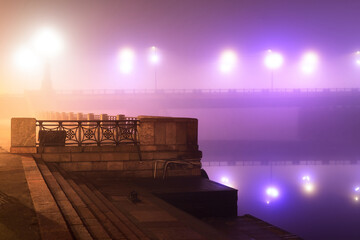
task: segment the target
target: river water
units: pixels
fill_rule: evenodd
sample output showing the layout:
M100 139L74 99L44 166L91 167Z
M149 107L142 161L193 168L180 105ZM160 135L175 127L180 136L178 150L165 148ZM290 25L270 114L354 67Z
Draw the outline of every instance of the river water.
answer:
M217 149L203 143L203 167L207 172L210 179L238 189L238 215L250 214L272 224L306 239L360 239L360 155L352 153L347 155L348 151L337 151L335 155L331 150L326 151L309 153L301 155L296 152L273 151L262 154L260 148L257 154L246 154L234 148L223 151L227 147L220 144Z

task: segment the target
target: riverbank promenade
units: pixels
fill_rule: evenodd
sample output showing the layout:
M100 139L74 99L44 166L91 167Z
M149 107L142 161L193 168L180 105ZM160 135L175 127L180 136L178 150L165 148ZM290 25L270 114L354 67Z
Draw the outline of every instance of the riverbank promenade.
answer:
M140 118L139 129L137 134L137 120L78 121L79 131L88 132L95 126L105 136L120 132L133 141L125 145L108 146L104 140L88 137L97 145L80 146L43 146L41 136L39 145L29 146L37 141L35 130L35 119L16 119L12 121L10 154L7 146L9 141L0 144L0 239L132 239L159 239L163 240L190 239L301 239L296 236L250 215L237 216L237 190L209 180L200 174L200 153L197 146L197 122L192 119L156 118ZM61 137L65 130L68 136L74 130L73 126L66 126L63 121L52 121L49 125L62 124L64 130L48 130L43 121L37 121L39 129L51 135L55 133ZM140 135L140 145L133 136ZM126 124L126 131L121 123ZM111 128L113 122L116 127Z

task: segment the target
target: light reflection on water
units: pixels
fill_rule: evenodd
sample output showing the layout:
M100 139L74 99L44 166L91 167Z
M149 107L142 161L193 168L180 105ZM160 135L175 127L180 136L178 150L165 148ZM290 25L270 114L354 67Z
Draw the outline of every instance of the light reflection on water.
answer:
M203 158L203 167L207 172L210 179L238 189L238 215L250 214L279 227L296 234L306 239L360 239L360 187L360 161L349 161L345 160L324 162L315 160L309 161L272 161L268 163L257 161L236 161L232 158L227 161L226 157L220 162L206 162L207 158Z

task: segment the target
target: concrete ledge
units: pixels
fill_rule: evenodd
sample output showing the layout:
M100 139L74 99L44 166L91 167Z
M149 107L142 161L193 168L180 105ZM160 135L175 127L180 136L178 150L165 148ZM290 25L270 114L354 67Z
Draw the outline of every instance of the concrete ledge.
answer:
M29 154L37 153L37 148L35 147L11 147L10 150L11 153L31 153Z

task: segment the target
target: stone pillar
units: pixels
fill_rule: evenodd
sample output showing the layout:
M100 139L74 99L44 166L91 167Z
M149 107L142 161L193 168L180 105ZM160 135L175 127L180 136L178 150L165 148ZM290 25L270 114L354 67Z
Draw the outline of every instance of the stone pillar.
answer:
M88 113L87 116L87 120L94 120L95 119L94 114L95 113Z
M108 120L108 114L100 114L100 119L101 121Z
M118 114L120 115L116 115L116 120L125 120L126 119L124 114Z
M35 153L37 152L36 147L36 119L34 118L12 118L11 121L11 145L10 152L13 153Z
M68 114L66 112L62 112L61 115L61 120L68 120Z
M52 120L61 120L61 113L60 112L56 112L55 115L55 119Z
M77 120L84 120L84 116L83 113L77 113Z
M56 113L54 112L50 112L50 115L49 120L55 120L56 118Z
M69 120L76 120L77 118L75 116L74 112L71 112L68 114Z

